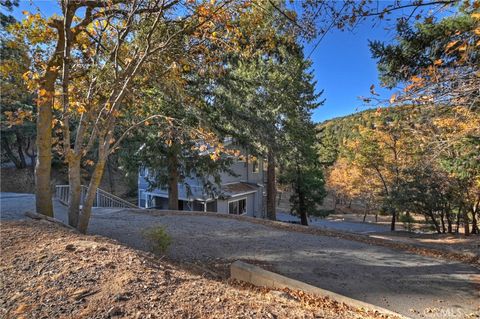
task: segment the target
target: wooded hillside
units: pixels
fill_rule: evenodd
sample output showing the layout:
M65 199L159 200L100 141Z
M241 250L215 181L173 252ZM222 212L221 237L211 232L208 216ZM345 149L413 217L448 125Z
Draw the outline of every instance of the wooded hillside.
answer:
M324 122L317 126L318 150L319 157L326 170L327 186L330 193L340 199L346 201L358 200L364 204L365 213L378 212L392 215L392 230L397 220L411 222L413 213L422 214L437 232L450 232L459 231L460 224L464 224L464 233L478 233L477 219L480 196L480 151L480 118L478 109L464 107L420 106L406 105L396 107L373 109Z

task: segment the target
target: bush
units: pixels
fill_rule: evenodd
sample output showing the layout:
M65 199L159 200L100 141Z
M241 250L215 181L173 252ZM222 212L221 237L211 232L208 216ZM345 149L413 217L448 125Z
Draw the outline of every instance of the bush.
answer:
M149 240L150 240L152 246L152 250L156 253L164 254L170 245L172 241L171 237L165 230L163 226L158 226L153 228L149 229L144 232L144 236Z

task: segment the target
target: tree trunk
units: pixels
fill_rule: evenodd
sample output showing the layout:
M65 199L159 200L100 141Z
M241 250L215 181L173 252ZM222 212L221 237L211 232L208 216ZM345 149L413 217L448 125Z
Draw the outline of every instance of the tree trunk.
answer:
M439 225L435 218L433 213L432 212L429 216L431 219L434 225L437 232L438 233L440 234L441 232L440 226Z
M453 233L453 229L452 224L451 216L449 217L447 217L447 233L451 233L449 234Z
M3 150L11 162L13 162L16 168L21 169L21 163L20 161L11 150L10 145L6 136L3 134L1 137L2 152Z
M456 222L456 231L457 235L459 233L460 225L461 207L460 209L459 207L459 210L456 217L457 217Z
M301 224L308 227L307 209L305 201L305 193L304 193L302 184L303 184L301 172L299 167L297 164L297 180L296 191L298 196L299 202L299 211L301 220Z
M87 231L92 209L93 204L96 197L97 190L102 178L104 170L106 160L104 156L100 156L98 160L91 178L80 216L78 225L78 229L80 232L85 234Z
M267 218L271 220L276 220L276 187L275 164L275 157L272 148L269 147L267 157L268 164L267 171L267 206L266 204L267 210Z
M463 210L464 231L465 236L469 236L470 235L469 220L468 214L468 210L469 209L465 208Z
M396 219L397 219L396 216L396 211L395 209L391 209L392 213L391 226L391 231L395 231Z
M55 85L58 75L59 69L62 65L65 48L65 41L64 24L56 26L58 35L55 51L46 65L45 72L39 81L37 103L36 139L37 155L35 168L36 202L36 212L42 214L53 217L53 208L50 182L51 182L52 140L52 119L53 115L52 111L55 97ZM74 17L72 12L71 17ZM67 25L68 29L71 26Z
M446 213L447 227L447 232L449 233L453 233L452 222L451 206L449 205L447 205L445 213Z
M444 213L442 212L440 217L441 219L442 232L445 233L446 233L446 229L444 217Z
M36 201L36 212L53 218L53 210L50 180L51 182L51 166L52 156L51 152L52 144L52 109L54 97L54 82L57 77L47 72L48 74L39 88L39 92L43 92L43 96L39 96L37 100L37 134L36 138L37 154L37 159L35 169Z
M476 216L476 210L472 205L472 211L471 209L472 215L472 228L471 233L474 234L478 234L479 232Z
M27 167L27 163L26 162L24 153L23 149L24 145L24 138L21 133L17 130L15 134L16 134L17 144L17 152L18 154L21 167L19 168L23 168Z
M305 197L302 191L300 191L298 195L299 195L299 209L301 221L301 224L305 226L308 226L308 222L307 213L305 205Z
M363 223L365 223L368 212L368 205L365 205L365 207L363 219Z
M68 221L69 225L76 228L78 224L80 212L81 196L82 191L81 188L81 179L80 158L71 158L68 163L69 165L68 169L69 185L69 192L68 215Z
M176 145L172 145L168 151L168 199L168 206L169 210L178 210L179 208L178 203L179 199L178 186L179 177L178 166L179 164L176 150Z
M34 165L36 157L35 148L34 144L32 147L32 137L28 137L28 141L27 146L25 149L25 152L28 157L29 157L30 161L30 165L34 171Z

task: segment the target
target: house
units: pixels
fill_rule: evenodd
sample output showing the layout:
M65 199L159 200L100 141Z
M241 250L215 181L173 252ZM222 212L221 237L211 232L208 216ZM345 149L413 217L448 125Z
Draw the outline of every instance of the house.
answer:
M179 210L214 212L244 215L255 217L264 217L265 188L266 176L265 165L262 160L255 160L248 156L236 157L230 168L233 174L226 172L220 173L220 183L214 193L205 189L202 179L198 177L188 178L182 183L178 184L179 192ZM168 190L165 188L160 188L149 190L149 184L147 180L149 172L148 168L140 170L138 181L139 206L145 208L168 209Z

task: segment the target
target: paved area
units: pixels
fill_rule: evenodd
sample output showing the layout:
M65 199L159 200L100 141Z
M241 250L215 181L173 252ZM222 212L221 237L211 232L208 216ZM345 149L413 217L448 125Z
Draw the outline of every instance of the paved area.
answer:
M387 225L381 225L372 223L368 223L353 222L341 220L323 219L313 217L309 219L309 226L314 227L344 231L348 232L364 234L375 233L389 232L391 228ZM277 213L277 219L283 221L300 223L299 217L288 214L282 213Z
M28 211L35 212L35 195L27 193L14 193L0 192L0 211L1 219L12 220L21 219L25 218L24 213ZM54 202L54 210L56 214L56 218L60 219L65 222L67 221L67 211L66 207L55 200Z
M231 260L238 259L254 259L272 265L274 270L287 276L357 299L381 306L414 318L464 318L478 311L480 306L479 281L479 272L477 268L461 263L449 262L357 242L335 238L280 230L257 224L236 220L205 216L181 216L177 215L153 216L148 210L138 213L127 210L107 210L97 209L93 213L89 232L113 238L128 245L141 249L148 249L149 245L142 235L144 230L157 225L163 225L174 240L168 252L169 257L180 261L207 260L218 258ZM1 211L2 219L11 219L22 218L24 210L33 210L33 195L23 195L1 194ZM65 209L60 207L55 217L65 219Z

